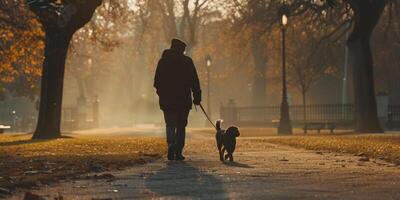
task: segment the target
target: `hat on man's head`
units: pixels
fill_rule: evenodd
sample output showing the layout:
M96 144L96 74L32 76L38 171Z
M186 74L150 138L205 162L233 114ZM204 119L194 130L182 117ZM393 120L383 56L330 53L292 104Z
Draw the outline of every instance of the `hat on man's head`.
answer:
M179 39L175 38L174 37L171 41L171 49L185 49L187 45L186 44L186 43Z

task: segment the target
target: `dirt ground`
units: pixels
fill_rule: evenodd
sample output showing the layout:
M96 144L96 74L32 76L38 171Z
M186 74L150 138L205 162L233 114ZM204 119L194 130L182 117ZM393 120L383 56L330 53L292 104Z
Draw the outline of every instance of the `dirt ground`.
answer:
M213 136L209 134L189 134L187 141L185 154L188 160L181 162L170 162L163 159L144 165L138 165L123 171L110 172L114 178L94 179L85 179L65 181L51 186L44 186L31 192L37 194L46 199L53 199L61 196L65 199L220 199L375 199L400 199L400 166L380 160L371 159L367 161L363 161L357 156L347 154L302 150L270 143L257 137L247 137L239 138L234 163L221 163L218 159ZM26 191L20 191L8 199L22 199Z

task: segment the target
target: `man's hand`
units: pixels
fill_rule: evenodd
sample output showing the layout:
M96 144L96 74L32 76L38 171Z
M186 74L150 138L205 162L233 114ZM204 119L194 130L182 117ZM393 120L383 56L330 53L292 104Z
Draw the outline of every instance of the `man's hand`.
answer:
M201 103L201 99L196 99L196 97L193 101L194 104L196 105L200 105Z
M193 93L193 103L196 105L200 105L202 97L201 99L201 91L200 90L198 91Z

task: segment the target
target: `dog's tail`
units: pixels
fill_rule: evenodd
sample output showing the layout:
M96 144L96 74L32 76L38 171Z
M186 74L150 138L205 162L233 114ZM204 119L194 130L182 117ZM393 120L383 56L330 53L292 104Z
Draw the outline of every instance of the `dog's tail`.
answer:
M221 125L223 121L222 119L218 119L217 121L216 119L216 127L217 131L220 131L221 129Z

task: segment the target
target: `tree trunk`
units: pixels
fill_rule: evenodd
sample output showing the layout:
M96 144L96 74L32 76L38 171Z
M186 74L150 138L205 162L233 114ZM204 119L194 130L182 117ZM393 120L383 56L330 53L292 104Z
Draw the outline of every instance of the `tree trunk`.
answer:
M302 92L302 96L303 110L303 120L305 124L307 121L306 106L306 91L303 90Z
M43 65L41 84L41 93L39 114L37 126L32 139L48 139L57 138L61 136L60 128L61 124L61 117L63 90L65 63L70 41L74 33L90 21L96 8L102 3L102 0L93 0L87 1L73 0L64 2L62 12L57 12L43 5L51 7L55 6L48 2L44 2L43 1L27 1L30 8L38 17L42 25L46 36L45 45L45 59Z
M41 85L41 92L39 116L37 126L32 139L48 139L60 137L61 135L60 129L61 119L62 102L63 90L64 76L65 62L69 44L73 34L68 34L57 31L52 32L46 32L46 37L45 58L43 66Z
M381 16L385 4L384 1L377 0L373 1L354 0L350 3L355 14L354 21L355 22L353 31L348 40L347 44L349 48L350 60L353 70L354 99L355 107L355 131L361 133L374 133L383 132L377 116L377 105L375 95L373 65L373 60L370 43L371 36L374 29Z
M374 80L373 73L372 56L370 51L369 38L361 37L349 42L349 49L353 66L353 73L355 112L355 131L362 133L383 132L379 122L377 115L377 106L375 97Z
M254 36L252 40L251 49L252 47L252 52L255 68L255 73L253 83L252 100L252 104L256 106L259 106L266 105L266 73L267 59L265 53L265 44L260 40L259 36Z

